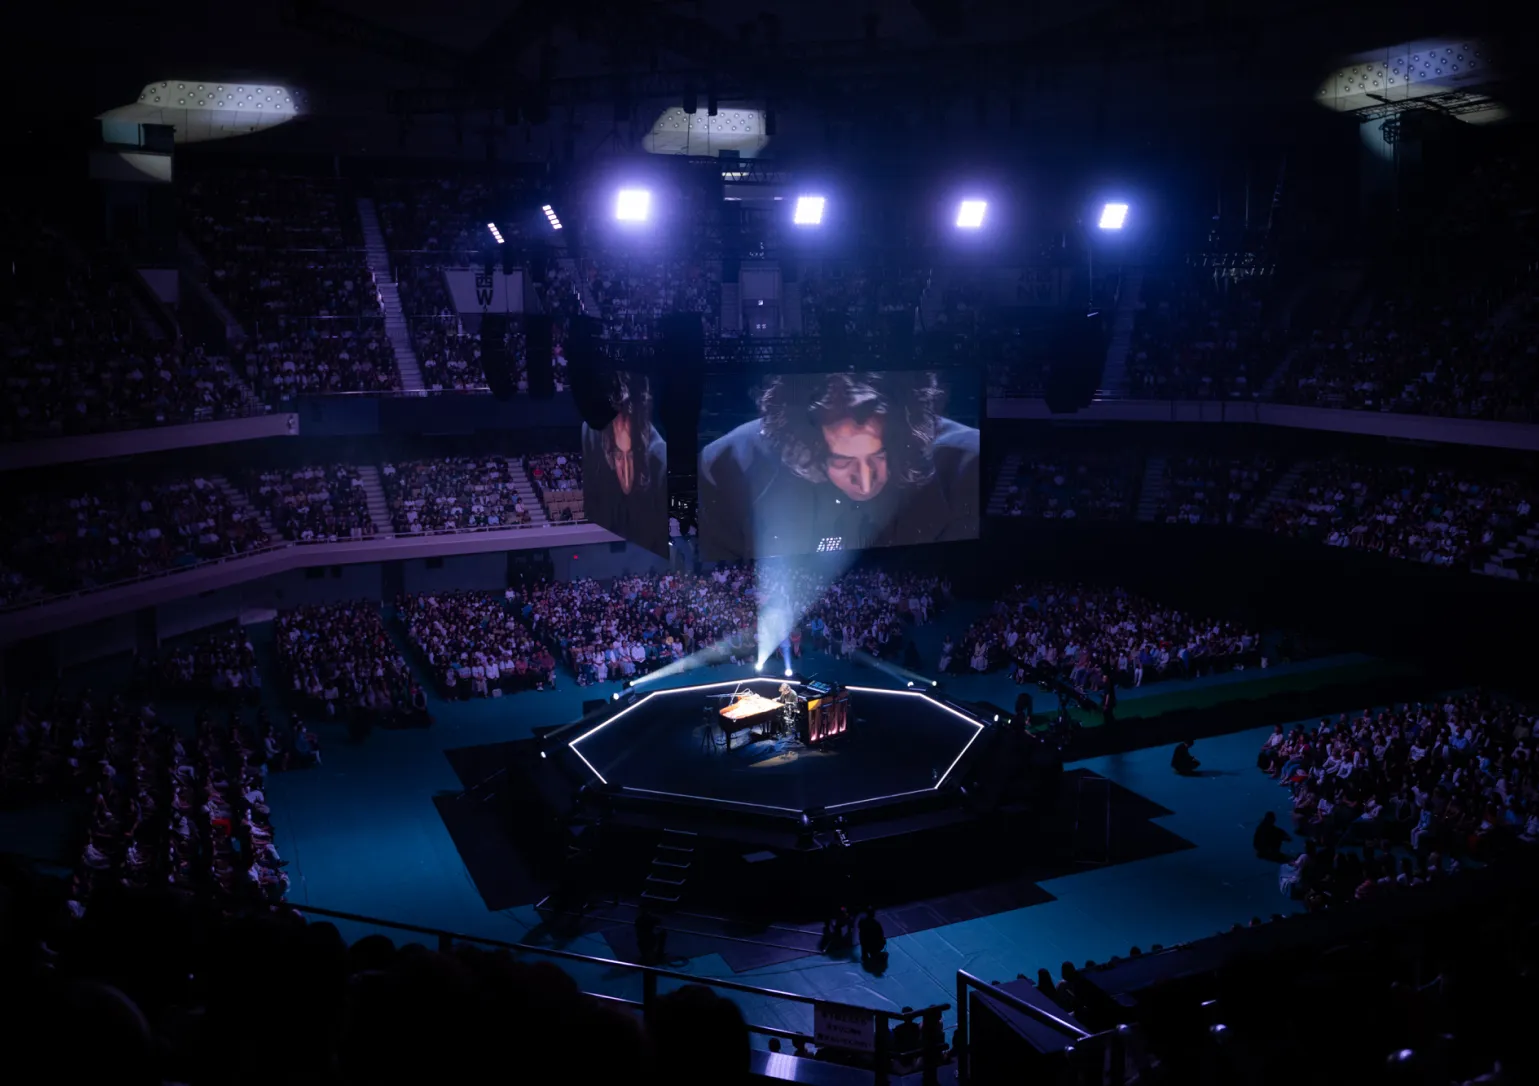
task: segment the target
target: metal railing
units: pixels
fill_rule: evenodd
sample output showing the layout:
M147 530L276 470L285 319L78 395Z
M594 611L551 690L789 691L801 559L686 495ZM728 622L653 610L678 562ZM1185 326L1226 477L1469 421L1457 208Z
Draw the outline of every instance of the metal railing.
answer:
M530 523L495 525L413 532L379 531L367 536L304 540L278 540L234 554L190 563L106 583L0 605L0 614L8 614L55 604L68 600L135 585L162 580L198 570L242 561L260 555L289 549L331 544L355 544L361 546L377 541L465 535L501 531L521 531L542 527L563 528L588 526L586 519L567 522Z
M957 1029L955 1050L958 1086L968 1086L971 1080L969 992L975 990L1044 1026L1059 1032L1073 1042L1064 1049L1074 1076L1069 1081L1085 1085L1121 1086L1126 1080L1127 1063L1132 1051L1133 1034L1128 1026L1121 1025L1093 1035L1081 1027L987 982L965 970L957 970L956 995Z
M567 962L598 966L640 978L643 998L636 1000L600 993L586 992L593 999L646 1012L659 996L659 980L669 980L772 1000L834 1011L845 1022L869 1016L872 1023L871 1069L876 1086L884 1086L892 1076L895 1059L914 1063L926 1084L934 1084L944 1060L944 1033L941 1016L953 1007L946 1002L912 1010L897 1012L837 1002L786 991L546 947L451 932L447 930L309 906L294 906L300 913L434 938L439 951L449 953L458 944L487 947ZM923 1043L916 1049L895 1050L891 1044L894 1025L919 1022ZM798 1044L818 1043L814 1034L749 1023L749 1032ZM862 1050L842 1050L858 1056Z

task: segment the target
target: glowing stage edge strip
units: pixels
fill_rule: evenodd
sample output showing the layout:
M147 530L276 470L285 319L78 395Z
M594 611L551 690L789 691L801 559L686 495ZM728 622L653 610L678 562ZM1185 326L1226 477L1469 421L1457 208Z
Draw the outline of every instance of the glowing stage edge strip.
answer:
M947 769L930 788L873 797L829 806L825 810L833 810L931 792L939 790L985 728L984 724L960 711L933 698L927 691L877 688L863 686L847 685L842 689L862 693L923 698L977 729ZM608 786L609 782L577 748L578 744L660 694L680 694L757 682L779 683L780 679L761 676L652 691L567 744L602 784ZM727 802L769 810L791 813L804 813L789 808L716 798L627 787L627 791L707 802Z

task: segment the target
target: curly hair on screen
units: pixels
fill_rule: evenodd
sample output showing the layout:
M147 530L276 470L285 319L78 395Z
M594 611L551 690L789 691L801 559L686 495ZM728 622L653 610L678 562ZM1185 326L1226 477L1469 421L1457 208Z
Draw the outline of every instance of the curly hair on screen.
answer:
M891 476L902 485L917 486L929 482L934 475L933 446L944 395L934 372L859 372L822 375L768 377L757 396L762 433L791 472L812 482L826 482L824 427L848 418L860 426L877 417L884 419L884 443Z
M617 421L623 418L628 421L632 440L631 453L635 460L637 490L650 487L648 444L652 430L652 417L653 403L647 376L616 371L610 374L608 384L608 404L615 412ZM614 424L612 423L601 431L601 444L606 463L614 471L619 454L614 437Z

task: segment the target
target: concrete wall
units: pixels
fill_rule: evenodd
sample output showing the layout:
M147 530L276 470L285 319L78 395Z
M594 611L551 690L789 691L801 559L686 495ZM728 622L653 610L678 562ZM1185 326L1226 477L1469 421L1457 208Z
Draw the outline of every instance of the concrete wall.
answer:
M581 578L604 579L624 574L666 570L669 566L669 561L639 547L629 544L601 544L566 548L550 547L550 553L557 580L571 580Z
M480 554L449 556L436 560L410 560L402 563L403 586L407 593L442 592L460 589L474 589L499 591L507 587L507 553L499 551ZM437 568L433 568L432 561L442 562Z

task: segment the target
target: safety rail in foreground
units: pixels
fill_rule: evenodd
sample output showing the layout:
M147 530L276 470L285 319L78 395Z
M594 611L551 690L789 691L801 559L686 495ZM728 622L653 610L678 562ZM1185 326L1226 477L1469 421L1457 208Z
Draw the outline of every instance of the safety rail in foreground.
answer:
M1065 1050L1072 1076L1064 1080L1082 1086L1122 1086L1126 1081L1127 1062L1132 1046L1132 1031L1125 1024L1094 1034L987 982L965 970L958 970L956 982L957 1027L955 1048L958 1086L968 1086L971 1080L970 1053L969 990L976 990L1041 1024L1060 1032L1073 1039L1073 1044Z
M641 1001L599 993L584 993L605 1003L645 1011L658 996L658 980L671 980L823 1009L847 1024L867 1018L872 1022L872 1050L868 1053L875 1086L885 1086L892 1076L894 1060L909 1061L927 1086L938 1081L938 1072L944 1061L944 1032L941 1017L952 1005L943 1003L901 1013L818 999L810 996L568 951L463 934L440 929L297 904L294 908L303 914L434 937L439 951L450 952L456 944L490 947L520 954L530 954L561 961L588 964L639 976L642 987ZM893 1051L891 1032L896 1023L920 1022L923 1043L919 1050ZM748 1024L749 1032L795 1043L817 1043L815 1036L775 1027ZM850 1055L861 1055L861 1049L851 1049Z

